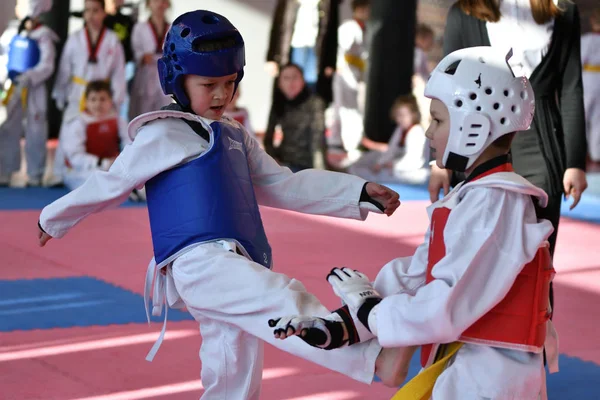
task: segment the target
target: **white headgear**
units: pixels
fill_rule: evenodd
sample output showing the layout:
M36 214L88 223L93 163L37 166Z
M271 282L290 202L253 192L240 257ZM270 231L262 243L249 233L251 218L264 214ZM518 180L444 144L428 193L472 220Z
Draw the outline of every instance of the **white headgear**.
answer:
M457 171L465 171L493 141L506 134L528 129L533 119L535 99L529 80L525 77L515 77L508 63L508 59L512 56L512 49L505 57L491 46L461 49L446 56L433 71L424 91L426 97L440 100L448 109L450 117L450 129L448 141L442 160L445 167Z
M28 4L27 15L32 18L37 18L42 14L49 11L52 7L52 0L28 0Z

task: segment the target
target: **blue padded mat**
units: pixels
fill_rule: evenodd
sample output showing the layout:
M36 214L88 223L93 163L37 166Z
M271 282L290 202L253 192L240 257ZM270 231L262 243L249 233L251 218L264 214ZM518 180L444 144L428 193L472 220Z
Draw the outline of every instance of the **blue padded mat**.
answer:
M139 323L147 322L144 307L144 302L142 296L100 280L90 277L73 277L69 278L37 279L8 281L0 279L0 332L23 330L94 326L101 325ZM188 313L173 309L169 311L169 321L194 320ZM153 317L153 321L162 321L161 317Z

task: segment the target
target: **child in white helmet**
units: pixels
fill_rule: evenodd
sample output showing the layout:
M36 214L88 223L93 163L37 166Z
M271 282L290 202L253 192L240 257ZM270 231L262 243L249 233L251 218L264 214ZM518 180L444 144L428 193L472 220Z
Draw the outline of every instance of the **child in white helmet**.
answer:
M509 153L512 137L530 126L534 110L534 95L527 78L514 76L504 55L489 46L459 50L445 57L433 72L424 93L431 99L432 124L427 131L438 167L467 172L468 178L443 198L427 208L431 222L423 242L412 257L397 258L385 265L372 285L364 274L345 268L334 268L327 278L336 293L349 307L354 323L370 330L384 347L421 347L422 372L398 392L394 399L438 399L449 400L510 399L529 400L546 399L543 350L545 346L551 372L557 368L556 336L549 319L549 284L554 274L546 241L553 229L549 221L536 219L534 201L545 207L547 194L512 171ZM323 319L290 316L279 319L274 336L281 338L297 335L314 338L323 325ZM317 339L311 345L320 346Z
M143 114L130 123L129 132L132 142L118 156L108 171L97 170L77 189L44 208L40 216L40 246L52 238L60 238L89 214L121 204L133 190L145 184L154 253L146 278L146 306L152 291L153 315L160 315L163 305L179 308L185 307L200 324L203 399L259 399L261 386L264 340L284 350L366 383L372 382L375 371L382 380L394 375L396 351L383 350L375 340L339 351L334 357L300 343L276 341L263 320L272 314L312 314L329 315L329 311L298 281L272 271L271 249L264 230L258 204L308 213L360 219L379 209L389 215L399 206L398 195L389 189L353 176L326 171L308 170L294 174L267 155L238 122L223 115L244 74L245 50L241 33L223 16L209 11L199 10L183 14L174 21L165 39L163 55L158 62L160 82L165 94L172 95L177 103L160 111ZM147 359L152 360L162 339L166 325Z

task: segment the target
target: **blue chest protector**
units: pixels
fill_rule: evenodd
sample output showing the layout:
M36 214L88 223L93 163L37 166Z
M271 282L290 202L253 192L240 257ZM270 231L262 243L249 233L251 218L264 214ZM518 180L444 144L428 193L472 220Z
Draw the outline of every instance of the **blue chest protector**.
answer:
M265 234L250 175L243 133L235 128L226 124L215 122L210 125L213 129L213 146L199 158L161 173L145 184L156 265L168 262L181 250L192 244L220 239L232 239L238 242L254 261L268 268L271 266L271 249Z
M9 45L8 54L8 64L7 62L8 77L13 80L22 73L34 67L39 63L41 54L39 47L36 41L30 38L18 34L14 36Z

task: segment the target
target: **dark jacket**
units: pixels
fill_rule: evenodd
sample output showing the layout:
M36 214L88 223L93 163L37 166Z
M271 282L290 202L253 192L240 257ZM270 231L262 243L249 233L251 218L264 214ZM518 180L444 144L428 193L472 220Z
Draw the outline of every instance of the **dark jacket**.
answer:
M332 78L325 76L324 72L327 67L336 68L338 39L337 35L339 22L339 5L343 0L320 0L319 5L319 30L315 47L318 63L318 70L317 93L329 104L332 100ZM276 62L281 66L290 62L291 42L299 4L296 0L278 0L273 17L268 50L266 60Z
M580 54L580 20L577 5L561 0L560 7L565 11L555 19L552 40L549 50L531 76L530 81L535 94L536 110L531 129L516 135L511 150L515 171L547 192L549 196L558 196L563 191L562 179L566 168L576 168L585 169L587 149L584 112ZM444 37L444 55L459 49L478 46L490 46L486 22L465 14L456 3L449 10Z
M324 168L325 123L324 118L325 105L321 98L313 94L306 87L294 100L287 100L278 88L276 89L269 117L268 125L265 133L264 146L267 153L283 164L299 169L312 168ZM279 147L273 147L274 131L279 124L283 132L283 139Z

